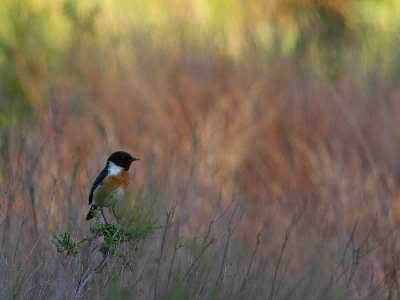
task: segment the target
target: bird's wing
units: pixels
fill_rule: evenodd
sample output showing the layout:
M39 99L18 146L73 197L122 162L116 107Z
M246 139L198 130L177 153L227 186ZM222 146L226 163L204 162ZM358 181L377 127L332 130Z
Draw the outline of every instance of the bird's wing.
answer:
M89 205L92 204L93 198L93 194L96 189L103 180L107 175L108 174L108 170L107 167L105 167L98 176L94 182L92 187L90 191L89 198Z

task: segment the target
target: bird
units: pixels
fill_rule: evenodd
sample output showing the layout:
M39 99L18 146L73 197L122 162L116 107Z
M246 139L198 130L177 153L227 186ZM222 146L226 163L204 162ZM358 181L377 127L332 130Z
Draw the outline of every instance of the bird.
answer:
M118 151L111 154L108 159L105 167L96 178L91 188L89 196L89 205L91 205L90 209L86 217L86 221L92 219L95 215L95 211L99 208L103 216L106 225L109 225L104 215L103 207L111 207L115 217L116 217L118 223L120 223L115 213L115 206L123 197L130 182L130 176L129 169L133 161L141 160L138 158L132 157L132 155L123 151Z

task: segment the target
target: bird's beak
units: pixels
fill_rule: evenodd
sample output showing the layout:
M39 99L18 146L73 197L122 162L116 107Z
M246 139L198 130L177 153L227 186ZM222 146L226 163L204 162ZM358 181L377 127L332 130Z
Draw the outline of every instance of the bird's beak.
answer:
M136 161L141 159L139 158L134 158L132 157L131 161Z

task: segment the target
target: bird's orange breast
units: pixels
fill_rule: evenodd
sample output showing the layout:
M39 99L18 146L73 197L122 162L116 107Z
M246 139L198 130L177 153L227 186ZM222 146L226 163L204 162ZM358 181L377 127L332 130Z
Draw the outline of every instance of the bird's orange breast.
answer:
M103 181L95 190L93 194L93 203L101 207L108 207L113 206L121 200L125 193L130 181L130 176L129 172L125 171L120 171L118 174L106 177Z
M107 177L103 185L107 190L122 188L126 190L130 182L130 175L128 171L121 171L116 175L110 176L108 179Z

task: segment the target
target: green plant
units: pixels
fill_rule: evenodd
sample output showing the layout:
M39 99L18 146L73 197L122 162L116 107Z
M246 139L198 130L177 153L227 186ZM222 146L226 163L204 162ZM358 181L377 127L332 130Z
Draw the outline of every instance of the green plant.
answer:
M56 246L57 250L57 252L68 257L69 256L75 257L79 252L78 246L88 241L88 237L83 238L83 239L76 241L71 241L71 236L72 224L70 224L67 230L64 234L60 234L60 237L54 236L54 240L52 240L52 243Z
M131 213L131 217L126 224L110 224L106 225L101 223L98 214L95 218L91 226L89 234L76 241L71 240L71 235L72 225L69 225L67 230L64 234L60 234L60 237L54 236L53 244L57 247L57 252L67 257L71 256L74 257L80 252L79 246L82 245L86 247L92 246L100 252L103 256L103 261L99 266L103 266L103 263L110 257L115 259L125 267L130 266L130 263L140 257L140 253L137 254L139 241L146 239L150 234L154 234L157 229L162 227L156 225L158 220L151 221L144 218L139 212ZM98 242L98 238L103 238L103 242Z

